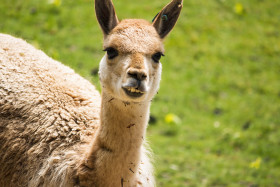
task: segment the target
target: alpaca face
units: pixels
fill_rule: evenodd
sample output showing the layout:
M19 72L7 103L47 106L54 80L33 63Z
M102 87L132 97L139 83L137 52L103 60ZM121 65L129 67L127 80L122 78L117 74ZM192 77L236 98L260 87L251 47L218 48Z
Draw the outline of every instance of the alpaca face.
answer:
M159 61L164 51L162 41L154 27L148 22L144 20L123 20L111 31L109 35L105 37L104 44L104 48L106 54L101 61L100 66L100 78L102 89L113 97L126 101L140 102L145 101L149 101L158 91L161 74L161 65Z
M95 0L95 7L97 19L104 35L104 50L107 54L101 59L99 75L103 91L110 95L114 98L118 98L124 101L130 101L139 102L151 100L159 88L159 84L161 75L161 65L159 61L164 51L162 41L173 28L179 16L182 6L182 0L173 0L167 5L157 14L152 23L142 20L127 19L120 22L117 17L112 0Z

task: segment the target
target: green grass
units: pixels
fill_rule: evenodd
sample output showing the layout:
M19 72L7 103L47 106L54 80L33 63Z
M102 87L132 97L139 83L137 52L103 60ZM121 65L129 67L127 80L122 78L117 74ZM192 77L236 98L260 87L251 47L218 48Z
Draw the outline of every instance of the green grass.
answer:
M165 41L166 55L162 60L163 68L163 74L160 91L154 100L150 113L156 118L156 123L151 124L148 130L148 138L155 155L155 166L158 186L169 187L179 187L186 186L201 187L205 186L214 187L280 187L280 181L280 30L280 1L252 0L248 1L222 0L205 1L199 0L185 0L182 14L175 28ZM98 77L92 73L98 66L99 61L104 54L102 50L102 34L96 20L92 0L61 1L60 5L49 4L47 0L9 1L0 0L0 32L7 33L23 38L44 51L50 56L68 65L98 86ZM166 4L168 0L155 1L143 0L139 1L115 0L114 2L119 18L142 18L151 20L158 11ZM179 119L179 123L167 123L165 116L170 113L176 115ZM258 167L250 167L259 157L261 161Z

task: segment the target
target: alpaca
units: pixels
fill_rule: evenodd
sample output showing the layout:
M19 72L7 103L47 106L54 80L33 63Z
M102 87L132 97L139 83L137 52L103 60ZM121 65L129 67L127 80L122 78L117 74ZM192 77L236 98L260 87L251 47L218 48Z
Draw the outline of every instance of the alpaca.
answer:
M164 52L163 40L174 26L179 16L182 6L182 0L174 0L162 9L154 19L152 23L139 19L127 19L119 21L117 17L111 0L95 0L96 15L104 36L104 47L105 55L100 62L99 75L102 89L101 96L94 86L78 75L71 69L50 58L41 51L36 49L24 41L5 34L0 34L0 187L19 187L23 186L38 187L56 187L93 186L106 187L155 186L153 174L153 168L149 158L149 152L145 140L145 134L148 122L150 104L153 97L158 92L162 66L159 61Z

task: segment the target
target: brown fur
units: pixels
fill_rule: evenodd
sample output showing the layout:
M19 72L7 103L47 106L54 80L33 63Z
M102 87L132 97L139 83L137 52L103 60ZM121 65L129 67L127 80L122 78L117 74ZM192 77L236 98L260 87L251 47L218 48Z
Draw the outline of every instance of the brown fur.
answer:
M137 52L140 53L150 55L154 54L156 52L163 51L163 47L162 42L157 32L150 22L145 20L133 19L127 19L121 21L110 33L108 36L105 36L104 44L104 48L113 47L117 49L120 53L125 55L129 53L129 54Z
M144 62L143 64L144 59L142 55L139 53L134 53L131 57L131 62L132 60L131 66L132 68L139 69L143 69L144 67Z
M51 59L42 52L35 49L22 40L11 37L7 35L0 35L0 124L0 186L26 186L31 179L47 161L50 156L54 157L57 162L74 159L67 156L67 150L70 149L78 153L83 150L84 145L90 144L91 138L99 124L100 98L99 94L90 83L74 73L74 71L58 62Z

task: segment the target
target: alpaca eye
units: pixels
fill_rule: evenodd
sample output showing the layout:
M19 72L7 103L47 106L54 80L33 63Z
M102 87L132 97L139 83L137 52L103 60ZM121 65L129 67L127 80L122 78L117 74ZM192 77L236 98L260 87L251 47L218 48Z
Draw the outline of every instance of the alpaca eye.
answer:
M161 56L165 56L164 55L162 52L158 52L153 55L152 56L153 61L157 63L158 63L161 58Z
M112 59L116 57L117 55L118 57L118 51L115 49L111 47L107 48L103 51L106 51L108 56L108 59Z

